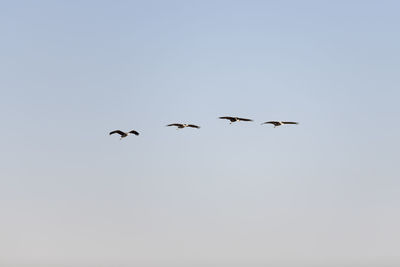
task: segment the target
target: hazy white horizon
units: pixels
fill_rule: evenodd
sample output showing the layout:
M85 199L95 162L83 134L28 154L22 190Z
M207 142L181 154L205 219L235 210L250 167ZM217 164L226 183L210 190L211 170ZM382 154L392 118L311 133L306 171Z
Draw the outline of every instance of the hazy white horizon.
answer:
M399 72L400 68L399 1L58 1L3 1L0 5L0 74L0 118L2 125L0 144L0 267L142 266L146 267L257 266L285 267L400 266L399 244L400 240L400 173L398 163L400 127L397 122L400 114ZM115 129L140 131L141 136L131 136L121 141L108 133ZM256 122L231 124L216 118L227 115L249 117ZM269 120L294 120L301 124L274 128L260 123ZM200 124L201 129L174 130L164 125L177 122Z

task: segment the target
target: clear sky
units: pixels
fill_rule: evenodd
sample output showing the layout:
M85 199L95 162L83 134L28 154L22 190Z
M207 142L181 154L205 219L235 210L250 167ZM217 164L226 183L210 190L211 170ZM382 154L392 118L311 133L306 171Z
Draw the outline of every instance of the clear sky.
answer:
M400 266L400 170L399 165L400 5L399 1L182 1L1 1L0 6L0 150L0 266L104 267L109 266L181 267L260 266L297 267L322 266ZM142 134L121 140L107 134L114 129L128 130L135 129ZM249 117L256 122L232 124L216 118L225 115ZM176 131L164 125L177 122L195 123L203 128ZM301 124L274 128L260 123L269 120L294 120Z

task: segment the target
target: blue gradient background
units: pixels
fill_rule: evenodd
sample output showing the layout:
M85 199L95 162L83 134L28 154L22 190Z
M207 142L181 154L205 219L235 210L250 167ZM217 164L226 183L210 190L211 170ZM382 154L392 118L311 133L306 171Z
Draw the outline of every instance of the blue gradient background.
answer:
M400 266L400 221L399 116L400 52L400 2L394 1L0 1L0 119L1 123L0 154L0 266L147 266L151 267L182 266ZM253 118L255 123L230 124L216 118L225 114ZM116 129L137 129L142 135L121 140L107 132ZM275 128L258 124L266 120L299 120L300 125ZM188 122L202 125L201 129L175 130L164 126L175 122Z

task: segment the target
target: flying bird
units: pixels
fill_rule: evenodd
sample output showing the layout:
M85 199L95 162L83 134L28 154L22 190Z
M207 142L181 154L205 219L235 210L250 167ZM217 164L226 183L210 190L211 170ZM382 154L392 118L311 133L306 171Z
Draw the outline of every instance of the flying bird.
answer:
M252 121L254 120L244 118L234 117L224 116L226 117L219 117L219 119L226 119L230 121L230 124L234 122L245 121Z
M173 123L175 124L171 124L167 125L167 127L172 126L176 126L178 130L179 129L182 129L188 127L195 128L199 129L201 127L193 124L187 124Z
M286 124L298 124L298 122L294 122L280 121L267 121L269 122L265 122L261 124L273 124L274 126L274 128L278 126L280 126Z
M137 136L140 134L137 131L133 130L132 130L128 132L124 132L120 130L116 130L111 132L110 131L109 135L115 134L119 134L120 135L120 139L127 137L129 134L133 134Z

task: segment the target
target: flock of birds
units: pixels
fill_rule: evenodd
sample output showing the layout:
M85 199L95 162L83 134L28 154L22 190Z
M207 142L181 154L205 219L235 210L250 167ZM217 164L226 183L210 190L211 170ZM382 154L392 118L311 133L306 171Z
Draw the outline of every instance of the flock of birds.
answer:
M110 131L109 135L115 134L119 134L120 135L120 139L124 138L131 134L133 134L137 136L139 135L139 132L132 130L128 132L124 132L120 130L115 130L111 132ZM199 129L201 127L200 126L193 124L172 123L174 124L169 124L165 126L169 127L174 126L178 129L182 129L187 127ZM219 119L225 119L230 121L230 124L237 122L244 121L249 122L253 121L253 120L245 118L235 117L225 116L223 117L219 117ZM285 124L298 124L298 122L282 121L269 121L261 123L261 125L266 124L270 124L274 125L274 128Z

